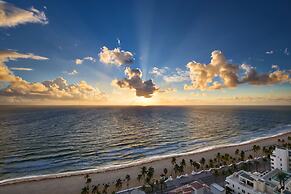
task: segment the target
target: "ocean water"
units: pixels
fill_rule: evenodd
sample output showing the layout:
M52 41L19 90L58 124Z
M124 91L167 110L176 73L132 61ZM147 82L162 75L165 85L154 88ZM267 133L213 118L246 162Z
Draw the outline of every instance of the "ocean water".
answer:
M145 160L151 157L179 153L184 153L209 146L232 143L237 143L290 130L291 122L291 106L277 107L272 106L268 107L212 106L175 107L32 107L0 106L0 180L24 176L46 174L79 170L96 168L105 166L129 163L138 160Z

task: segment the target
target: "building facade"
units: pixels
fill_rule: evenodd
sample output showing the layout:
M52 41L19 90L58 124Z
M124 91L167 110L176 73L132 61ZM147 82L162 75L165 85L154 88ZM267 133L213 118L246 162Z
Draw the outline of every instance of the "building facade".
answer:
M291 172L291 150L290 150L286 148L280 147L276 147L271 156L271 166L272 170L277 169L287 172Z

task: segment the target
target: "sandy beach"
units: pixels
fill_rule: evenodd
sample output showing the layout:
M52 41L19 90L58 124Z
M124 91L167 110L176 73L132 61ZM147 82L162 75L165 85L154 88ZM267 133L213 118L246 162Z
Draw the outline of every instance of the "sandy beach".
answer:
M174 174L171 159L173 155L151 158L146 161L144 160L124 165L118 166L103 167L103 168L55 174L36 176L26 177L0 181L0 194L52 194L50 193L59 194L69 193L72 194L79 194L85 183L84 175L89 174L92 179L92 185L100 184L102 190L102 184L107 184L112 185L108 193L111 193L112 189L115 189L115 182L118 178L125 179L126 174L130 175L131 179L129 187L132 187L142 185L137 180L137 176L140 172L142 166L153 167L155 170L154 178L158 178L161 173L162 175L164 167L168 169L168 175ZM232 144L208 147L184 154L175 154L178 163L183 159L185 159L189 167L189 159L198 162L203 156L207 160L215 157L218 152L222 154L227 153L234 156L236 148L237 149L245 151L246 155L253 154L252 150L252 146L256 144L262 147L265 146L275 145L278 143L278 139L283 139L288 142L288 136L291 136L291 131L267 137L264 137L237 144ZM190 173L191 169L187 167L185 173ZM125 181L122 188L127 188Z

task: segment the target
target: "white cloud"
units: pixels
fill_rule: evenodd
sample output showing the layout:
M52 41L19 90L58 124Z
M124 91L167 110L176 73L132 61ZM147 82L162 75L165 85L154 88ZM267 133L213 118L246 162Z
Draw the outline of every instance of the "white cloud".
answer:
M34 69L28 68L16 67L12 67L9 69L17 71L31 71Z
M270 85L274 84L283 83L290 81L289 75L288 72L283 71L279 70L279 68L280 67L276 66L276 70L270 73L265 73L259 74L254 67L251 66L246 64L242 64L241 67L244 71L245 69L245 76L242 78L241 83L248 83L254 85Z
M205 90L220 89L224 87L236 87L239 81L238 80L238 67L234 65L228 63L221 51L216 50L211 53L211 60L210 64L203 64L193 61L188 63L187 66L189 68L190 72L190 76L192 83L192 85L185 85L185 89L196 89ZM221 79L222 83L215 81L214 80L215 77L219 77Z
M189 76L189 71L185 71L179 68L176 68L176 72L172 74L166 75L163 76L164 81L169 82L167 83L180 82L188 81L190 79Z
M134 60L133 55L131 52L127 51L120 50L120 48L116 48L112 50L109 50L106 46L102 47L100 52L99 54L99 58L100 62L104 63L105 64L110 64L119 66L125 64L132 64Z
M164 67L160 68L156 67L153 67L152 71L149 73L152 74L154 76L164 76L162 75L166 74L166 72L170 69L168 67Z
M149 73L152 74L154 76L158 77L162 77L164 81L169 82L167 83L180 82L188 81L189 79L189 71L185 71L179 68L176 68L175 71L176 72L170 73L170 68L168 67L164 67L160 68L156 67L153 67L152 71Z
M88 56L86 57L82 58L84 59L79 59L79 58L75 60L75 64L80 65L81 63L82 65L85 60L93 62L96 62L96 59L92 57Z
M13 5L9 3L0 0L0 27L12 27L16 26L20 24L31 23L36 23L47 24L48 20L44 12L38 10L34 8L33 7L27 10L16 7Z
M279 66L272 66L275 71L268 73L258 73L255 68L251 66L246 64L242 64L241 66L230 64L227 61L221 51L213 51L211 55L211 62L208 64L203 64L193 61L188 63L187 66L190 71L191 85L185 85L184 89L188 90L192 89L207 90L215 90L223 88L231 88L235 87L240 84L247 83L253 85L265 85L278 84L288 82L290 82L290 76L288 71L283 71L279 70ZM239 71L239 66L244 72L244 76L240 79L238 75Z
M274 54L274 51L272 50L268 51L266 51L266 54L270 54L268 55Z
M0 82L8 83L8 86L0 90L0 96L8 96L24 98L29 99L33 98L42 99L51 99L74 100L99 100L104 98L104 95L96 88L95 88L84 81L80 81L79 83L75 84L69 84L64 78L60 77L53 80L46 81L40 82L29 82L25 80L20 77L13 74L13 72L4 64L9 60L15 60L19 58L27 58L39 60L43 60L47 58L30 54L23 54L12 51L0 51Z
M68 75L74 75L78 74L78 71L74 69L72 72L68 72Z

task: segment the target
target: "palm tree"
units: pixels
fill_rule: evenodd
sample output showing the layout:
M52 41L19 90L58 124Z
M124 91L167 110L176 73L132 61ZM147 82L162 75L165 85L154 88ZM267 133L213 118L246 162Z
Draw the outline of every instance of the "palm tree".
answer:
M217 160L220 166L221 155L219 151L216 156Z
M163 171L165 176L166 176L168 172L167 168L163 168L165 169Z
M283 189L284 191L285 186L285 182L287 179L287 175L285 173L281 172L277 175L277 176L279 180L281 188L279 189L282 190Z
M171 162L174 166L176 163L176 158L174 157L173 156Z
M258 145L253 145L253 148L252 149L257 156L258 151L260 150L260 146Z
M154 168L153 167L149 167L147 174L147 176L151 179L153 177L154 173Z
M198 170L200 168L200 164L198 162L194 161L193 164L194 169Z
M89 194L89 188L86 186L82 188L81 194Z
M179 169L180 174L183 174L184 172L184 167L185 166L181 165L180 164Z
M239 149L236 149L235 154L237 157L239 154Z
M127 190L129 187L129 182L131 178L129 174L127 174L125 178L127 183Z
M186 166L186 162L184 158L183 160L182 158L181 165L185 167Z
M243 151L241 151L240 155L242 162L245 158L245 152Z
M174 170L176 177L177 175L177 174L179 171L179 166L180 165L176 164L174 166Z
M200 164L202 165L202 169L203 168L206 161L204 157L202 157L200 161Z
M105 184L103 188L102 194L103 193L107 194L107 191L109 187L109 184Z
M117 190L120 190L122 187L122 180L120 178L116 180L116 182L115 186Z
M99 183L97 186L95 185L92 186L92 194L100 194L99 187Z
M190 166L191 168L193 165L193 160L191 159L189 160Z
M138 174L137 179L140 183L141 180L143 175L142 174Z
M161 189L161 193L163 193L163 189L165 184L165 176L160 176L160 178L159 183L161 188L159 189Z
M141 173L144 178L147 172L147 167L145 166L143 166L141 170Z

